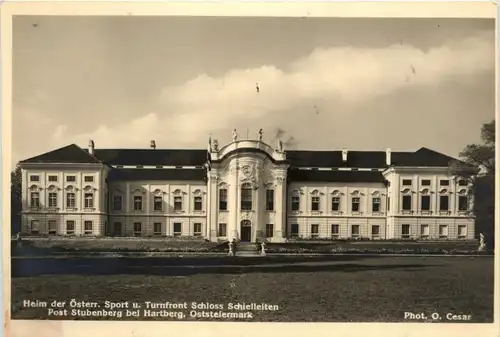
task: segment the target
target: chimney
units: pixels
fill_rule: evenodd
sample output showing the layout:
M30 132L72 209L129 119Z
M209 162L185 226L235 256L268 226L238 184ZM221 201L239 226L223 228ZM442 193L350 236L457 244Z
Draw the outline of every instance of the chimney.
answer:
M347 149L344 148L342 151L342 158L343 162L347 162L347 156L348 152Z
M88 152L92 155L94 155L95 145L93 140L89 140L88 147Z
M151 140L150 144L150 148L152 149L156 149L156 147L155 140Z
M386 164L387 166L391 166L392 165L391 160L391 150L392 149L388 148L386 150Z

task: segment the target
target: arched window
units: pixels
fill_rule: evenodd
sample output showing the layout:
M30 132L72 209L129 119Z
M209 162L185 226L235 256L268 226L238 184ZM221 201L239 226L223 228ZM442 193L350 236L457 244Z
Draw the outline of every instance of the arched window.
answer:
M179 212L181 212L183 209L183 193L180 189L176 189L173 193L174 197L174 211Z
M401 195L402 203L402 211L403 213L407 213L412 212L412 193L410 189L408 188L405 189L401 191L402 197Z
M463 189L458 192L458 211L461 212L466 212L470 210L469 203L470 201L467 189Z
M449 194L447 189L441 189L439 193L439 211L442 212L448 212L449 210Z
M334 212L339 212L340 210L340 193L338 190L334 190L331 194L332 195L331 204L331 210Z
M311 211L312 211L316 212L320 210L320 194L318 190L315 190L311 192Z
M87 185L84 189L84 208L89 209L93 209L94 207L94 192L95 190L89 185Z
M426 189L421 190L420 201L420 209L422 213L429 213L431 210L431 198L429 189L426 188Z
M219 210L222 211L227 211L228 199L228 193L227 184L223 183L220 183L219 186Z
M252 205L253 193L252 186L248 183L244 183L241 187L241 210L252 210Z
M356 190L351 193L351 212L356 213L357 213L361 212L360 202L361 200L359 191Z

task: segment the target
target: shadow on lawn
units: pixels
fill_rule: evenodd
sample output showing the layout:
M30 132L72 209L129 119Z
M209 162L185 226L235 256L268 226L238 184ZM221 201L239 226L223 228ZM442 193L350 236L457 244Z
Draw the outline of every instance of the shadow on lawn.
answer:
M370 257L352 256L322 256L318 257L300 257L244 258L151 258L147 259L127 258L108 258L40 259L12 259L12 277L30 277L40 275L115 275L119 274L140 275L187 276L199 274L236 274L259 273L300 273L323 272L352 272L391 269L396 269L417 271L429 267L438 267L438 265L416 264L383 264L337 263L365 259Z

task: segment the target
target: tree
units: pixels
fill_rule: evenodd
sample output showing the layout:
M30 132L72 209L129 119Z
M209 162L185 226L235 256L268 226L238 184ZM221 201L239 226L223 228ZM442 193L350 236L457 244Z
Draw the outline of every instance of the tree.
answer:
M22 200L22 178L21 169L18 165L15 170L11 172L11 234L19 232L21 228L21 222Z
M481 136L482 144L473 144L467 145L459 155L462 162L454 161L450 162L450 174L460 179L468 179L471 187L469 191L469 195L474 195L474 213L476 217L476 234L485 233L487 246L494 247L494 227L495 223L494 218L494 205L495 195L494 191L495 179L495 120L484 124L481 128Z

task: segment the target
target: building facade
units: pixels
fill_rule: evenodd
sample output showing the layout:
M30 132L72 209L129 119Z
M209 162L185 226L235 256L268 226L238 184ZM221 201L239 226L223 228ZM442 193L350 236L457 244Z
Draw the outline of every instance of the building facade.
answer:
M198 237L212 241L227 240L282 242L288 238L347 239L420 239L443 240L474 239L473 195L469 181L449 175L449 162L454 159L426 148L411 152L367 151L286 151L281 140L275 148L263 142L260 134L257 140L238 140L235 133L232 142L220 148L216 140L210 140L208 150L157 149L153 140L149 149L97 149L92 140L86 150L74 144L19 162L22 172L22 233L30 235Z

